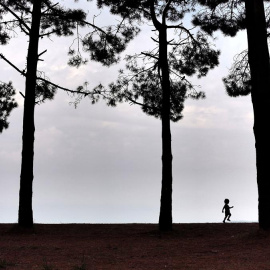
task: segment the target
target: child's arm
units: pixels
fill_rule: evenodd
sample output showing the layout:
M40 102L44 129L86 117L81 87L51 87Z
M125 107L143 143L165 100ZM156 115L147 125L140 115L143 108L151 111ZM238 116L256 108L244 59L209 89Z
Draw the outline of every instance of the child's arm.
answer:
M225 205L222 209L222 214L224 211Z
M233 206L231 207L229 208L231 208L235 207Z

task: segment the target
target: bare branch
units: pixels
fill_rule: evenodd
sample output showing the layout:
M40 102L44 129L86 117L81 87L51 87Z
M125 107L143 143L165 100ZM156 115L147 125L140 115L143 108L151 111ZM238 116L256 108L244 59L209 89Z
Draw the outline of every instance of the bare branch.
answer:
M39 54L38 53L38 57L39 57L48 51L46 50L48 49L45 50Z
M16 70L21 74L21 75L26 76L26 73L23 71L22 71L12 63L6 58L4 56L1 52L0 54L0 58L1 58L5 61Z
M194 27L190 29L185 28L185 27L180 24L178 25L170 25L166 27L169 28L180 29L182 30L187 33L187 34L195 43L199 44L199 42L195 39L193 35L190 31L191 30L192 30L196 27Z
M160 42L152 37L151 38L154 42L158 43Z
M153 58L157 60L159 60L159 57L157 57L148 53L142 52L140 53L151 58Z

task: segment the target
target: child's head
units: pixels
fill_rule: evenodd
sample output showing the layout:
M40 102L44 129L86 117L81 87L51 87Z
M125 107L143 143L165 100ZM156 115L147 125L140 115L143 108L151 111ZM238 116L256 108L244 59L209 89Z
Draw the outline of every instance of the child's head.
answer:
M224 202L226 204L230 203L229 202L229 199L225 199Z

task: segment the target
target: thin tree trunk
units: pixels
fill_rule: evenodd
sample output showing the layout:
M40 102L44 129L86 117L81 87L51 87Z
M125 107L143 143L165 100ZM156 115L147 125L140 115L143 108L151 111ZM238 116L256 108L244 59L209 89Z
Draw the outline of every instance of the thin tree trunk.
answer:
M24 109L23 123L22 146L21 178L20 179L19 208L19 213L18 224L22 227L33 227L32 197L33 173L34 151L34 135L35 131L34 120L35 98L36 77L38 57L38 51L39 33L41 14L41 0L33 0L32 21L31 29L30 33L27 60L26 88L25 92Z
M170 118L170 88L169 71L167 55L167 32L166 25L163 24L159 31L159 62L161 73L161 81L163 97L162 98L162 114L161 118L162 124L162 179L161 202L160 206L159 227L160 230L165 231L172 230L172 158L171 141Z
M245 0L247 24L248 47L249 63L251 72L252 88L251 92L254 114L254 131L256 152L257 174L257 179L259 203L258 209L259 211L259 226L265 230L270 229L270 172L269 168L270 138L270 130L267 123L269 119L270 95L270 73L269 54L267 40L266 24L263 0Z

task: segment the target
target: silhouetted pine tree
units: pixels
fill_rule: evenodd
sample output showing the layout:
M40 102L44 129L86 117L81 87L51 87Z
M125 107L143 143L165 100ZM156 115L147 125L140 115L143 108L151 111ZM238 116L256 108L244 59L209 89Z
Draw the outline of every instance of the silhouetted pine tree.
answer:
M118 61L117 54L124 50L127 42L137 33L135 30L130 33L131 29L125 26L123 22L119 25L102 28L86 21L86 13L79 9L68 9L61 6L56 2L49 0L20 0L16 1L6 0L1 0L0 5L0 40L2 44L5 44L11 36L10 32L16 28L18 28L29 37L29 44L27 58L26 70L22 70L13 65L11 61L1 54L0 57L13 67L22 75L26 76L26 82L24 100L23 134L22 143L22 157L20 186L19 217L18 222L21 227L31 227L33 224L32 201L33 165L34 159L34 135L35 131L34 116L35 104L40 103L47 99L52 99L57 88L74 93L83 93L88 96L90 94L81 87L74 91L68 89L53 83L44 77L37 76L37 65L41 55L47 51L39 53L38 51L40 39L54 34L58 36L69 36L80 27L89 26L94 30L90 32L84 37L83 42L84 49L90 53L90 58L105 65L109 65ZM85 62L78 51L69 50L71 57L69 64L77 67ZM90 96L94 98L93 92Z
M170 0L166 1L144 0L138 1L124 0L120 1L104 0L98 0L99 7L106 5L110 7L111 13L121 15L123 18L128 17L131 23L139 22L137 23L150 22L154 27L153 31L157 34L151 39L156 43L156 48L150 51L126 57L127 63L127 72L121 70L117 82L110 84L108 93L102 85L98 86L95 90L98 91L108 99L108 105L114 105L118 102L127 101L132 103L141 105L144 112L150 115L160 118L162 126L162 184L160 208L159 223L159 229L163 231L172 230L172 159L171 134L170 121L179 121L182 117L182 111L184 107L184 102L187 97L191 97L196 99L205 97L203 92L197 92L188 77L196 74L200 77L206 75L208 71L218 65L218 60L219 52L210 48L206 35L199 31L194 32L193 27L187 28L183 19L185 15L196 10L193 1L176 1ZM170 29L173 37L170 41L168 37Z
M209 9L204 10L195 18L194 23L201 26L206 32L211 33L216 30L220 29L226 35L234 36L239 30L246 29L248 41L248 51L241 53L236 60L236 62L228 77L224 79L228 93L232 96L245 95L251 92L254 116L254 129L256 153L257 174L257 178L259 201L259 226L264 229L270 229L270 173L269 168L270 134L270 130L267 125L270 103L270 70L269 53L267 39L268 35L267 30L269 27L269 6L267 9L268 18L265 18L264 1L266 5L269 1L257 0L228 0L224 1L208 0L198 0Z

